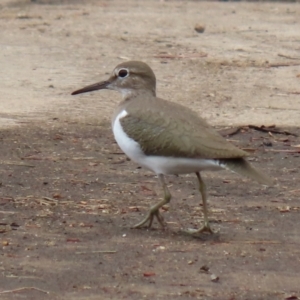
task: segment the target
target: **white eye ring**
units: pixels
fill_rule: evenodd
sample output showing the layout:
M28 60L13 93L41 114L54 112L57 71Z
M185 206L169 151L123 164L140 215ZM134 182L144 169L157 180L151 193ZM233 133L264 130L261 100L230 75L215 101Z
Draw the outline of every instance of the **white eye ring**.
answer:
M129 76L129 70L125 68L121 68L123 69L118 70L117 75L119 78L125 78Z

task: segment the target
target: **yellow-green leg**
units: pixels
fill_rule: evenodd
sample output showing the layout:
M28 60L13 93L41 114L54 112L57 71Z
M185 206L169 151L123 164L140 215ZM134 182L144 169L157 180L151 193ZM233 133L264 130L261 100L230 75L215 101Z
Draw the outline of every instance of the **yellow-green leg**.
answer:
M140 228L144 226L148 221L149 223L147 227L149 228L153 225L152 224L154 217L155 216L163 228L166 226L164 221L163 218L159 212L159 209L164 205L170 202L171 198L171 195L167 186L165 182L164 178L165 177L161 174L158 175L159 180L162 185L164 193L164 197L162 201L151 207L146 217L140 222L134 226L132 227L135 228Z
M196 175L199 183L199 190L201 194L203 205L204 224L203 225L200 229L193 229L189 228L186 232L188 233L195 234L205 232L212 233L210 234L214 233L212 229L210 227L208 217L207 201L206 192L206 186L204 182L201 177L200 173L196 171Z

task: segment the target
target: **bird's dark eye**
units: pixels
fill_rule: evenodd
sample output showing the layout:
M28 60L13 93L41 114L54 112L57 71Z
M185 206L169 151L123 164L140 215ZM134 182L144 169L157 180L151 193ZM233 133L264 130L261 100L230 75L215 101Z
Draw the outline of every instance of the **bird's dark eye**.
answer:
M118 76L119 77L124 78L128 76L129 73L127 69L121 69L120 71L119 69Z

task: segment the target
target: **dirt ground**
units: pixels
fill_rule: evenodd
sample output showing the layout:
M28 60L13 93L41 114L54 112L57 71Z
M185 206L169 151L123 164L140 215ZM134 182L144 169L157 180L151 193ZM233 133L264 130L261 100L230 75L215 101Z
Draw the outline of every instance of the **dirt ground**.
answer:
M0 4L0 72L1 91L0 114L0 299L273 299L300 299L299 177L300 93L300 3L255 3L233 2L165 1L53 1L48 0L22 1L3 0ZM162 212L169 227L164 231L156 224L152 230L131 228L163 194L154 175L127 160L114 142L109 122L114 107L121 97L110 90L72 97L71 91L105 78L117 64L130 59L148 61L158 77L158 96L188 105L223 131L224 126L257 125L276 125L280 133L268 133L245 127L240 132L226 137L235 144L254 153L251 162L275 179L274 187L264 187L229 172L204 173L208 188L211 225L219 232L212 236L203 234L197 238L184 235L180 229L200 226L202 214L195 176L170 176L167 181L174 199ZM196 24L205 25L205 32L197 33L194 29Z

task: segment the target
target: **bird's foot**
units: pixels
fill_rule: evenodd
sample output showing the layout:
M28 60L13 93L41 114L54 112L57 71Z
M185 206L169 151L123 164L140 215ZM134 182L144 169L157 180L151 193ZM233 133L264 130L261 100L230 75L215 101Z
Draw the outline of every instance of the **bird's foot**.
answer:
M201 233L203 233L214 234L218 232L219 231L213 231L210 226L208 222L205 222L203 226L199 229L188 228L188 229L182 231L185 233L195 236Z
M156 217L158 221L164 230L165 226L166 228L166 223L165 223L163 218L159 212L159 210L153 210L155 211L150 210L145 218L140 222L132 227L133 228L141 228L148 222L149 222L148 226L145 227L150 228L151 228L153 221L154 217Z

